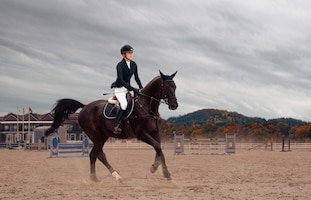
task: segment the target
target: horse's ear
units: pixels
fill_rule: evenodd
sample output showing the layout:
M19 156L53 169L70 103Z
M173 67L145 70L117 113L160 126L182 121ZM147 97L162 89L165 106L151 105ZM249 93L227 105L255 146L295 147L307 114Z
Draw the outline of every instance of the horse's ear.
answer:
M161 74L162 79L168 79L166 78L173 79L177 73L177 71L171 75L170 76L164 75L159 69L160 76Z
M177 73L177 71L169 77L171 77L173 79Z
M163 80L164 75L165 76L159 69L159 72Z

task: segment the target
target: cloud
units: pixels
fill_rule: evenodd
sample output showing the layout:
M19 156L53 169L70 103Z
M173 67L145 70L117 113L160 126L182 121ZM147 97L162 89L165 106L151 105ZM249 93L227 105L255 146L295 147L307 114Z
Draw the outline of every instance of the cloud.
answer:
M311 3L307 1L261 1L257 2L241 0L235 1L209 1L197 0L189 2L165 1L143 1L139 0L129 1L42 1L34 0L26 1L5 0L0 2L0 92L1 96L0 109L1 115L15 111L17 106L22 107L32 106L34 112L47 113L57 99L67 97L87 103L104 97L101 93L111 91L110 85L116 78L115 65L121 60L120 47L125 44L130 44L135 48L134 60L138 63L140 77L144 86L157 74L159 69L169 75L179 70L175 79L177 86L177 95L180 107L175 111L169 111L164 104L160 108L161 116L165 118L186 114L204 108L216 108L239 112L246 115L268 118L291 117L311 121L311 90L310 48L311 28L309 28Z

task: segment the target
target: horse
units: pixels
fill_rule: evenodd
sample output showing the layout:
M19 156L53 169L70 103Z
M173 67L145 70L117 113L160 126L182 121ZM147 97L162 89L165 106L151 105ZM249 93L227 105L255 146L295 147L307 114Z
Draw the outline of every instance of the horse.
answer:
M46 137L56 130L68 118L69 114L75 113L78 109L82 108L78 115L78 122L83 131L85 132L94 145L89 155L90 163L90 176L92 181L99 181L96 176L95 169L95 163L97 159L101 161L104 164L116 181L122 181L122 177L120 175L109 163L103 150L103 146L110 136L111 137L122 139L127 139L136 138L152 146L156 153L155 159L150 169L151 173L153 173L158 169L159 165L162 165L163 176L168 180L172 179L166 164L164 155L161 148L160 127L161 119L158 109L161 102L167 104L170 110L176 110L178 106L177 98L175 94L176 86L173 79L176 75L177 71L171 75L165 75L160 71L160 75L154 78L142 89L138 93L134 95L134 108L131 115L123 118L121 125L122 130L121 134L114 134L113 131L114 120L108 119L103 115L103 110L108 101L103 99L94 101L86 105L74 99L61 99L57 101L50 113L54 114L54 119L52 124L45 132Z

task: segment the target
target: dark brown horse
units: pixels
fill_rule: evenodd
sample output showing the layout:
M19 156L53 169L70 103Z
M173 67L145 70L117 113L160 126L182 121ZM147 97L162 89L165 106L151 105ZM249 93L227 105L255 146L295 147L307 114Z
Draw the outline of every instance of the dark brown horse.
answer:
M160 72L160 76L156 77L145 86L138 95L135 95L135 107L132 113L129 117L123 119L122 126L122 134L113 134L113 130L114 120L106 119L103 115L103 109L107 103L107 100L99 100L92 102L88 105L84 105L78 101L71 99L62 99L58 101L52 111L54 114L54 120L52 125L46 132L46 137L50 134L62 124L65 119L67 119L69 114L76 112L79 108L83 108L80 112L78 117L79 125L92 141L95 144L90 153L90 164L91 180L98 181L95 173L95 162L98 159L104 164L112 175L118 181L122 179L116 170L109 164L103 151L103 146L109 137L121 138L123 139L132 138L136 138L152 146L156 152L155 160L150 169L153 174L156 171L159 165L162 164L163 175L169 180L172 178L167 168L164 155L161 148L160 129L160 125L161 119L158 111L160 103L163 102L167 104L170 110L175 110L178 106L177 99L175 95L176 86L173 79L177 72L171 75L165 75Z

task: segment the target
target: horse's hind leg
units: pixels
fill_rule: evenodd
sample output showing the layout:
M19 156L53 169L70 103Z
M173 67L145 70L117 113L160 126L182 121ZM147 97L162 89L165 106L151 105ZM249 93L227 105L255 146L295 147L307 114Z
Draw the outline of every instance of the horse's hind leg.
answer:
M103 151L103 146L106 141L107 141L108 137L93 137L92 140L94 142L94 146L91 151L89 156L90 158L90 166L91 180L95 181L99 181L98 180L96 176L95 167L96 160L99 159L106 167L112 175L117 181L121 181L122 177L114 170L107 160L105 153ZM97 136L99 135L101 134L97 134Z
M99 181L98 180L95 173L95 165L96 159L99 159L106 167L114 178L118 181L122 181L122 178L117 171L114 170L107 160L105 153L103 151L103 146L107 139L102 139L100 143L94 144L94 146L90 154L90 159L91 175L91 179L95 181ZM94 141L98 141L100 140L96 140Z
M121 181L122 183L122 178L117 171L116 172L108 162L105 154L102 149L101 150L98 155L98 159L105 165L111 174L116 180L117 181Z
M97 154L95 146L94 146L91 151L89 156L90 158L90 165L91 179L92 181L96 181L97 182L98 180L96 176L95 169L95 165L97 157Z

